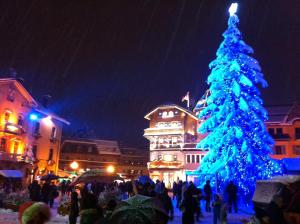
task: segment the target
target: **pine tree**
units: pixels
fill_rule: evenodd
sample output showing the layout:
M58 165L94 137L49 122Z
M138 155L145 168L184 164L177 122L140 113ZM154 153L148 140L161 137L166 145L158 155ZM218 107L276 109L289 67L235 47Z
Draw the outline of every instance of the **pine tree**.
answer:
M207 99L207 107L199 113L199 119L205 120L198 130L202 134L208 133L206 137L198 143L197 147L203 149L209 149L209 150L197 172L202 176L203 181L212 176L218 176L218 182L222 190L228 181L233 180L238 186L241 194L249 198L254 192L256 180L267 179L274 175L281 174L281 166L279 162L269 157L272 152L273 140L268 133L264 123L267 119L267 112L263 106L263 102L260 96L260 92L254 84L261 84L263 88L268 85L264 78L257 60L248 55L253 54L253 49L242 40L242 35L237 26L239 21L237 15L232 11L236 5L233 4L230 9L230 16L228 22L228 28L223 34L224 39L216 53L217 58L208 65L211 71L207 81L210 86L210 95Z

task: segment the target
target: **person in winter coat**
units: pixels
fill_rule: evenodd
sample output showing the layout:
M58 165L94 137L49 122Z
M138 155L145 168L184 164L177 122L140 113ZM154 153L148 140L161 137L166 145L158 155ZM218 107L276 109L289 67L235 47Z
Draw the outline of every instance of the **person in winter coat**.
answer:
M77 218L79 215L79 209L78 200L78 196L77 191L76 193L75 191L71 193L71 199L69 215L69 224L76 224L77 220Z
M190 188L189 188L185 191L183 200L180 207L183 213L182 216L182 224L194 224L194 215L197 211L198 206L198 202L196 198L194 197L193 196L193 190Z
M37 202L41 201L41 188L37 181L35 179L28 187L30 198L32 201L36 201Z
M157 196L159 197L157 197L159 201L160 201L162 205L169 217L169 220L173 220L174 208L173 209L172 199L169 197L167 189L164 189L162 193Z
M217 194L216 193L214 200L213 204L212 202L213 212L213 223L216 224L221 221L221 200L219 195Z
M42 201L47 204L49 204L49 198L51 190L51 187L49 181L46 181L46 182L43 186L41 190L42 197Z
M205 206L206 212L211 212L211 208L210 205L212 194L212 190L210 185L210 181L208 180L207 180L205 185L204 186L205 199L206 203L206 208Z
M231 213L232 209L232 204L233 204L235 212L236 214L238 210L237 205L237 194L238 190L236 185L232 182L234 181L230 181L230 182L227 186L225 192L227 193L228 197L228 205L229 213Z
M42 202L26 202L20 206L19 211L19 220L20 224L43 224L49 221L51 217L51 213L50 209L47 204L46 204Z
M49 202L50 208L52 208L54 203L55 197L56 199L59 195L59 193L55 184L54 183L53 181L50 186L50 190L49 194L48 198L49 196Z
M92 193L88 192L84 192L81 199L81 210L79 214L80 214L80 224L94 224L99 223L99 221L102 217L103 219L103 214L102 210L98 207L97 202L97 198Z
M179 208L179 206L182 200L182 190L183 182L180 180L178 183L177 187L176 198L177 202L176 203L176 207Z

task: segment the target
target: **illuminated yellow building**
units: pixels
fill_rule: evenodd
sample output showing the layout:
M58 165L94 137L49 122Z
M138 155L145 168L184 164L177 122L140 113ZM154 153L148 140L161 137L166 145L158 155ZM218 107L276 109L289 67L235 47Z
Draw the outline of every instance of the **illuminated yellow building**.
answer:
M45 109L35 100L18 80L9 78L7 79L0 79L0 170L19 170L23 173L24 180L28 182L33 176L42 175L48 173L57 173L58 165L60 143L63 124L68 124L67 121L51 113Z

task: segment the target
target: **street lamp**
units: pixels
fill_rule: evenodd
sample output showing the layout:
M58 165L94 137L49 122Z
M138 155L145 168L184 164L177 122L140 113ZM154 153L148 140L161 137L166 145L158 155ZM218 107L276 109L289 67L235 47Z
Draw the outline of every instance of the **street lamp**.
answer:
M109 165L106 169L107 172L110 173L114 173L115 171L115 167L111 165Z
M75 171L79 168L79 166L78 162L74 161L70 164L70 167Z

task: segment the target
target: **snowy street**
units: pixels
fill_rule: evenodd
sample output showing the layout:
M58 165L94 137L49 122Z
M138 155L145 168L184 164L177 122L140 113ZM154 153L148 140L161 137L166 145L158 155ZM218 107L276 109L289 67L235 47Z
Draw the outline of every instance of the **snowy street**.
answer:
M7 210L0 210L0 224L18 224L18 213ZM248 219L251 215L250 216L251 213L240 212L236 214L228 214L228 224L242 224L241 220L246 218ZM67 224L68 222L68 217L66 216L62 217L62 216L57 215L56 208L55 208L53 209L52 210L52 218L50 222L47 223L52 224L53 223ZM211 224L213 219L213 215L214 214L210 213L203 212L203 219L202 217L198 223L205 224ZM181 222L181 212L176 208L175 207L174 214L174 220L168 223L173 224L180 224ZM79 223L79 219L78 218L77 223ZM202 207L203 209L203 204Z

